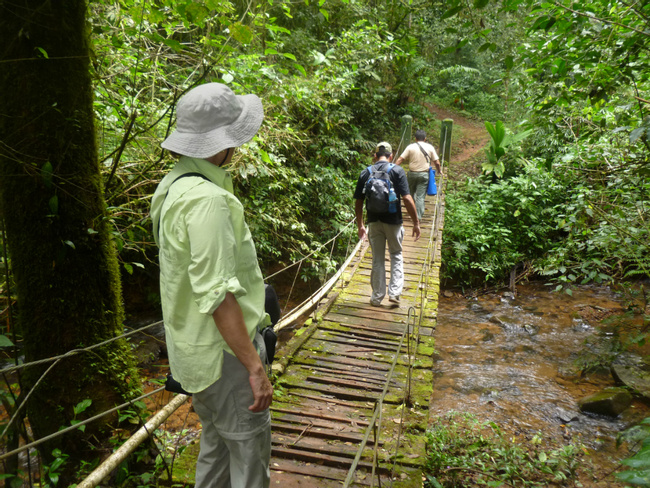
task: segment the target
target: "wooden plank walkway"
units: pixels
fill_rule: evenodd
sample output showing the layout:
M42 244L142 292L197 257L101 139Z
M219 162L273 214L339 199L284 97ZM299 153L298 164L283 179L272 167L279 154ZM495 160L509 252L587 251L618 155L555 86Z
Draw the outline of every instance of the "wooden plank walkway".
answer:
M436 197L427 197L427 208L422 224L422 238L417 242L412 241L410 220L405 222L404 257L405 285L399 308L390 308L386 298L381 308L369 305L371 252L367 246L361 250L360 257L329 295L309 325L297 333L279 352L280 359L273 367L277 375L276 394L272 408L272 429L273 443L271 485L284 488L301 487L380 486L422 486L421 475L418 469L424 459L424 433L429 422L428 409L432 386L433 333L435 329L439 286L440 252L444 206L442 196L436 212Z

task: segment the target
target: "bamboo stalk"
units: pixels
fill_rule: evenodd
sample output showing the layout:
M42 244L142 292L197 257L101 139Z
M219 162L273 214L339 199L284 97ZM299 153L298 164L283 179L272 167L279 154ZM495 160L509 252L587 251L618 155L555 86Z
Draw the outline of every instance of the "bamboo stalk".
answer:
M115 469L129 455L176 410L186 401L190 398L188 395L179 394L171 401L132 436L117 450L99 466L83 481L77 485L77 488L94 488Z

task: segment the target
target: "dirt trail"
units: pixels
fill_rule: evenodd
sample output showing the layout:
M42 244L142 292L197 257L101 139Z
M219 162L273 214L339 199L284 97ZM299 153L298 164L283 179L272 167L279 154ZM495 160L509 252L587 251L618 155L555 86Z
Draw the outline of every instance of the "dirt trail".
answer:
M489 140L489 135L482 122L451 111L447 109L434 106L428 106L429 110L440 120L448 119L452 119L454 123L453 131L455 135L452 139L452 153L451 164L452 170L448 176L455 180L462 178L464 175L471 176L477 176L480 172L480 165L476 164L465 164L472 163L487 145Z

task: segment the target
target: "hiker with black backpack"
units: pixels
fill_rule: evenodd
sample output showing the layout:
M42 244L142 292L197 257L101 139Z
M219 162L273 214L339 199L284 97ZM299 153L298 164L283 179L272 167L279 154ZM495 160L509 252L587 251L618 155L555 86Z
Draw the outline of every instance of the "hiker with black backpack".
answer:
M439 159L434 147L430 144L426 142L426 134L424 130L417 130L415 133L415 142L406 147L394 164L400 165L404 162L409 162L409 171L407 177L410 192L413 196L415 203L418 219L422 219L425 209L425 201L430 175L430 166L441 175L442 171ZM435 179L435 171L431 176Z
M406 175L403 168L392 163L392 146L386 142L380 142L376 148L372 166L367 167L359 176L354 194L355 204L355 212L359 238L363 240L368 238L372 251L371 290L370 305L379 307L388 290L389 302L394 306L399 306L404 281L403 272L402 244L404 233L401 205L401 198L403 198L405 207L413 222L412 235L417 242L421 233L415 205L409 191ZM391 267L389 285L386 291L385 255L386 245L388 245ZM364 201L366 202L367 230L364 225L363 214Z

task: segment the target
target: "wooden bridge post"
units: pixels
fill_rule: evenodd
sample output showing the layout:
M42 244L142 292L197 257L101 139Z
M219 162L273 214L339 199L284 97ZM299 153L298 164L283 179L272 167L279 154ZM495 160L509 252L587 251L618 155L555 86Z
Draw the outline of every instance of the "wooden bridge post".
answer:
M439 146L441 161L445 164L443 165L448 165L449 163L451 151L451 140L453 125L453 119L444 119L441 124L441 129L440 146Z
M404 115L401 119L400 141L394 154L395 160L410 143L412 135L412 124L413 118L409 115Z

